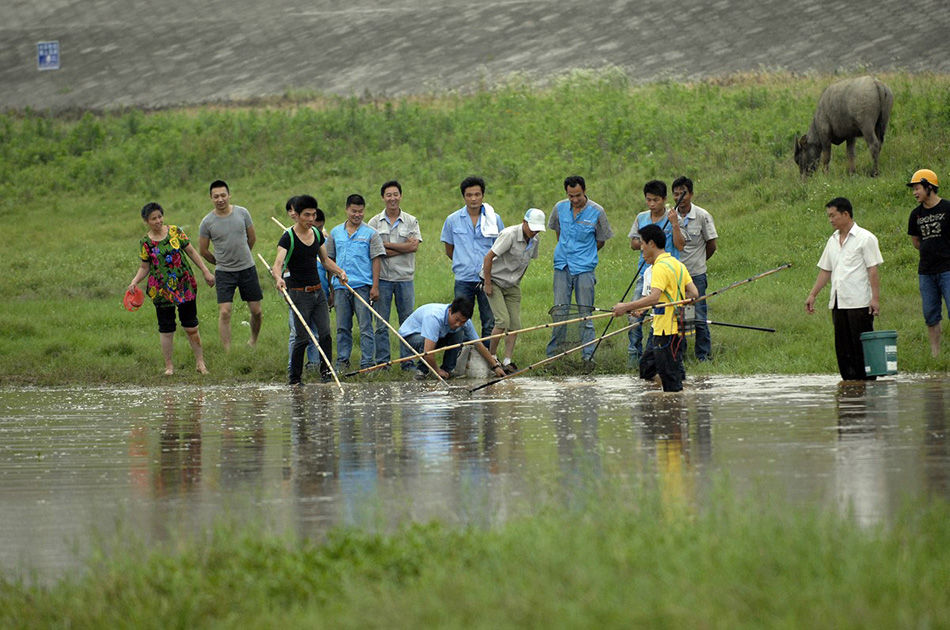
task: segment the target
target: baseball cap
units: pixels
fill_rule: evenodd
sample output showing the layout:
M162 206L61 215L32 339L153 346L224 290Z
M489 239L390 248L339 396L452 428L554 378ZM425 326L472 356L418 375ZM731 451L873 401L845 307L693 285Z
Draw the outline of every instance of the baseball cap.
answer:
M545 217L544 212L536 208L529 208L524 215L524 219L528 224L529 229L536 232L541 232L545 231Z

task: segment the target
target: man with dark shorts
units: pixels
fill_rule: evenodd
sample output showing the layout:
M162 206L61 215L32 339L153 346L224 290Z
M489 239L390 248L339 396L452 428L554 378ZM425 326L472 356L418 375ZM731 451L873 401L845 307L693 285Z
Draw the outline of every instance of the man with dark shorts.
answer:
M249 346L255 346L261 328L262 316L261 304L262 293L251 249L257 239L251 218L247 208L230 204L229 186L223 180L215 180L210 186L210 195L215 208L203 218L199 228L199 246L201 256L215 266L215 279L219 309L219 333L222 345L226 351L231 347L231 319L233 298L236 288L240 291L241 298L247 303L250 314L250 331ZM214 253L208 248L213 244Z
M924 319L927 326L932 356L937 357L940 351L942 310L941 298L950 312L950 203L938 196L939 184L937 175L929 168L916 171L907 185L911 188L918 205L910 214L907 231L920 254L918 269L919 288L921 295Z
M613 314L617 317L649 308L659 303L670 303L699 297L698 290L684 265L665 251L666 237L662 229L653 223L640 229L641 253L646 263L652 265L651 289L649 294L630 302L616 304L613 308ZM683 333L679 326L678 309L670 307L654 308L653 317L653 335L640 361L640 378L651 380L658 375L666 392L681 391L685 372L683 357L686 348Z

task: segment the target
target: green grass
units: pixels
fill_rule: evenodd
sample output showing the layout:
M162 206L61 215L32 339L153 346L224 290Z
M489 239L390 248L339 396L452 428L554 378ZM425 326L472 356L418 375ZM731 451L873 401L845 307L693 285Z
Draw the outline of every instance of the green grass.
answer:
M950 511L943 501L905 509L888 526L860 527L853 519L810 508L780 507L766 497L738 499L720 487L703 510L690 509L658 492L642 489L591 491L581 508L550 507L492 527L455 528L436 523L407 525L391 534L339 529L320 542L269 533L263 528L223 525L204 533L176 536L166 545L147 545L128 534L90 559L85 569L45 586L10 580L0 582L0 626L14 628L349 627L415 628L420 627L780 627L789 628L946 627L950 622Z
M923 165L950 179L950 159L938 149L950 145L950 76L908 73L880 75L895 92L895 106L881 158L881 177L866 177L871 164L862 140L858 146L858 176L845 174L844 147L834 147L831 170L801 182L791 156L792 139L807 128L820 90L833 78L767 74L688 84L667 82L632 86L621 73L573 73L546 90L516 83L493 91L380 101L336 98L298 99L245 106L50 116L34 112L0 113L0 253L9 270L0 276L0 328L0 383L158 382L162 367L151 306L130 314L120 309L121 294L137 267L136 244L144 229L138 211L147 200L160 201L168 218L197 238L198 223L210 207L206 185L219 176L231 184L234 202L249 208L257 226L260 252L272 260L279 232L268 216L282 217L285 198L302 192L314 193L328 212L329 227L342 222L345 195L358 191L370 200L370 210L381 208L377 186L395 176L404 186L404 208L420 217L424 240L417 258L417 304L452 299L452 275L438 236L445 216L462 205L457 184L473 172L488 179L487 199L510 225L531 205L549 211L564 196L561 181L574 172L587 177L589 197L605 206L616 236L602 249L598 277L598 306L609 306L619 299L635 270L625 233L643 204L641 189L645 180L688 174L696 184L695 202L713 212L720 235L718 252L709 264L710 291L789 261L794 268L710 300L711 319L776 327L776 335L714 328L714 363L687 366L691 374L835 372L830 316L804 314L803 303L815 277L815 265L830 231L823 203L840 194L853 200L857 222L877 234L885 261L882 270L882 314L875 327L898 330L899 362L902 371L942 371L950 368L950 353L930 359L916 285L916 253L904 231L914 202L904 184L913 171ZM225 357L218 342L214 290L199 289L199 317L211 375L202 382L283 381L286 362L286 308L268 286L261 346L252 351L244 347L246 308L236 305L233 351ZM524 279L524 325L545 323L551 302L552 235L545 235L540 256ZM522 366L542 358L547 332L534 332L519 339L515 360ZM598 350L600 372L623 371L625 341L616 337ZM196 379L186 339L178 334L175 358L180 380ZM552 369L571 371L570 362Z

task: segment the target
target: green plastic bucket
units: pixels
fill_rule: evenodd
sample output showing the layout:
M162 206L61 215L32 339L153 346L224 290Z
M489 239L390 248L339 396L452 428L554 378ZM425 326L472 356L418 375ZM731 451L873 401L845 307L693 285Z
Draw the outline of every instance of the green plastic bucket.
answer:
M862 343L866 375L873 376L891 375L897 373L897 330L885 330L883 331L873 331L861 333L860 338Z

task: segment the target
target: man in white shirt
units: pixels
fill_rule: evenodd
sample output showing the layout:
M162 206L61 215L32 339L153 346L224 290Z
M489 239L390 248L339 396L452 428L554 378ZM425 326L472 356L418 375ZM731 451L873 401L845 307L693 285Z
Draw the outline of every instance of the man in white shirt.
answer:
M819 271L816 281L805 302L806 313L814 314L814 301L825 284L831 283L829 306L832 312L835 337L835 348L839 370L843 380L874 380L865 374L861 333L873 330L873 318L879 314L879 280L878 267L883 261L876 236L854 223L852 205L846 198L838 197L826 203L827 216L835 231L828 241L818 263Z

